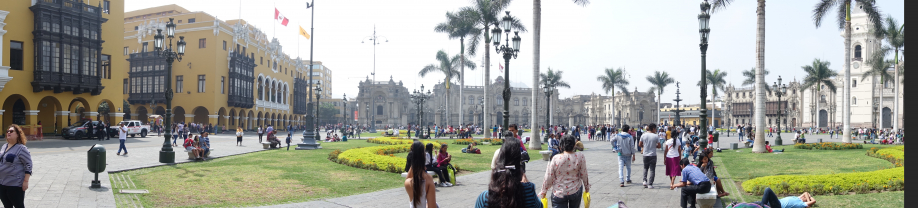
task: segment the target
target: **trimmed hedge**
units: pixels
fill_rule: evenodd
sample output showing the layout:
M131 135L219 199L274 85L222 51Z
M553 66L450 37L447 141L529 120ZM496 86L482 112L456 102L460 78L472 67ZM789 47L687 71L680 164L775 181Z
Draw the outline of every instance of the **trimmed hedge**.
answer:
M826 142L821 143L803 144L795 144L793 148L802 149L806 149L813 150L811 149L824 150L834 150L857 149L863 149L863 145L854 143L840 143Z
M745 192L761 195L766 187L772 187L777 194L796 194L807 192L818 195L837 194L847 194L848 192L865 193L872 191L899 191L904 190L904 146L898 146L894 147L886 148L881 149L874 147L867 151L867 155L887 160L895 164L896 168L867 172L844 173L825 175L805 175L801 176L795 175L767 176L744 181L742 185Z
M460 145L468 145L472 143L476 143L477 146L478 142L472 139L458 139L454 141L453 144Z
M823 175L785 175L761 177L745 181L742 184L743 190L748 193L752 193L755 195L762 195L765 188L770 187L778 194L796 194L807 192L817 195L838 194L847 194L848 192L867 193L871 191L897 191L904 190L904 167L898 167L896 168L867 172L846 173Z
M341 164L362 169L375 170L395 173L399 173L403 172L406 162L406 158L395 157L394 154L408 152L413 141L412 139L402 139L387 137L367 139L367 143L388 144L383 146L376 146L360 148L360 147L343 151L339 150L335 150L328 155L328 160ZM435 149L439 149L443 142L422 141L423 144L432 143ZM453 165L458 169L460 167Z
M870 156L875 157L886 160L896 165L896 167L903 167L905 158L904 155L904 146L897 146L895 147L885 148L881 149L874 147L867 151L867 155Z
M491 145L502 145L503 141L502 139L492 138L486 138L479 140L482 142L490 142Z

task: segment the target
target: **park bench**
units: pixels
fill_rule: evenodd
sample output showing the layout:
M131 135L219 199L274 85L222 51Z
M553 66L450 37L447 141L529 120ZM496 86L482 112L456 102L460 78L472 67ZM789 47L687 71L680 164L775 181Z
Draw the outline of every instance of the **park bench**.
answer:
M183 151L188 154L188 159L190 160L194 160L195 158L195 156L192 151L188 151L187 149ZM214 149L212 148L204 155L204 159L205 158L209 157L210 153L214 151Z
M270 147L271 142L264 141L266 142L261 142L261 145L262 143L264 149L269 149Z
M553 153L549 150L544 150L546 151L539 151L539 152L542 156L544 161L549 161L551 153Z

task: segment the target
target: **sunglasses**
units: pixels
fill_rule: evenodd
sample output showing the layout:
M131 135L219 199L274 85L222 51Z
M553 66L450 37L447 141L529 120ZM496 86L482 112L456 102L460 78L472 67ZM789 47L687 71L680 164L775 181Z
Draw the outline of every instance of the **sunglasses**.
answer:
M13 130L8 130L7 133L14 133L17 131Z

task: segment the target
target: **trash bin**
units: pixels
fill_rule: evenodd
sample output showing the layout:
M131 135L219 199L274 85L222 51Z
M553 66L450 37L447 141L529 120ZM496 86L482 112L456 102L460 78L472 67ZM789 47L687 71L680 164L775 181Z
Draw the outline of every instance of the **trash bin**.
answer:
M719 133L715 131L713 134L713 141L711 142L718 142L719 140Z
M222 131L222 126L218 126L214 127L216 128L216 133L221 133Z
M88 150L87 156L87 160L88 168L90 172L95 173L95 180L93 180L91 184L91 188L100 188L101 186L100 182L98 179L98 174L104 171L106 167L106 151L104 147L100 144L96 144Z
M734 150L738 149L738 143L731 143L731 149Z

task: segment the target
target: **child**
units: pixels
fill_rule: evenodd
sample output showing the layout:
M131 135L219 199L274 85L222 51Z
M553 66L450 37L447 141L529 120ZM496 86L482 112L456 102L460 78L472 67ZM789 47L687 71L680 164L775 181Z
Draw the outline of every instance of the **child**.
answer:
M287 150L288 152L289 150L290 145L292 138L292 133L290 132L288 132L288 134L286 138Z

